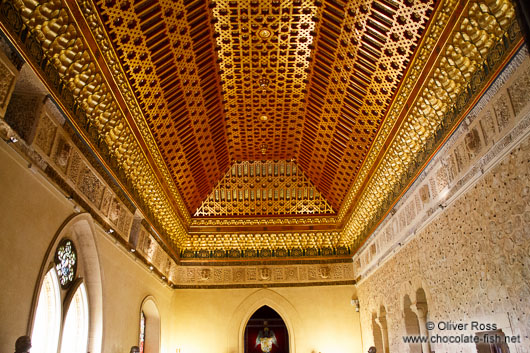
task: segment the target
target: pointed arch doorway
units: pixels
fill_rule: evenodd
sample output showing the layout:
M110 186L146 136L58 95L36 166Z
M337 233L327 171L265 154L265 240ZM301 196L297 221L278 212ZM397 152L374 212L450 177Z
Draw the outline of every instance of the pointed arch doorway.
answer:
M273 309L267 305L263 305L250 317L245 328L244 341L245 353L289 353L289 335L287 327L281 316Z

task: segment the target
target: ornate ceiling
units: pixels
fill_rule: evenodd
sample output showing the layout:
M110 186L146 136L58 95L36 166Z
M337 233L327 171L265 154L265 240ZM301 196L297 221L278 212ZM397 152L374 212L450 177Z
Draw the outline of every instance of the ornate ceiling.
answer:
M373 0L351 1L329 0L243 0L239 1L163 0L51 0L47 1L1 0L2 25L46 83L72 123L151 224L178 249L183 257L194 257L203 250L211 251L202 257L234 250L238 257L263 251L286 255L348 255L360 245L456 125L491 78L521 40L510 0Z

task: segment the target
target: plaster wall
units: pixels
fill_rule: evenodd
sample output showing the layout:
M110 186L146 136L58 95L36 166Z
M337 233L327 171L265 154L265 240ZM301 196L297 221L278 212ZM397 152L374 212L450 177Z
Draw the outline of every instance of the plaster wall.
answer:
M0 300L0 351L5 352L13 351L15 342L18 337L28 333L34 293L39 280L39 272L44 260L46 253L56 234L67 219L75 214L73 204L33 168L28 168L28 163L7 144L0 141L0 239L0 277L2 285L2 294ZM135 261L132 255L115 243L113 238L96 225L94 235L100 266L103 303L103 335L102 352L117 353L128 352L131 346L138 344L140 306L144 298L149 295L153 297L161 316L161 352L174 352L166 350L171 325L170 310L172 291L159 280L144 266Z
M351 304L352 296L356 293L352 285L337 286L268 288L216 289L182 289L175 291L173 309L175 316L175 327L172 333L175 349L180 348L183 353L215 352L224 353L243 352L243 334L246 323L252 314L263 305L268 305L277 311L285 321L290 334L290 352L325 353L361 352L361 341L359 315Z

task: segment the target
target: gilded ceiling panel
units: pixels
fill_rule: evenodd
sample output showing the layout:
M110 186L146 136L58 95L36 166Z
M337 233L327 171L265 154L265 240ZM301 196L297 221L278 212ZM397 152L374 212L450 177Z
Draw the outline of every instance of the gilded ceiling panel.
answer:
M317 16L319 20L315 32L316 36L312 58L304 116L303 129L298 130L297 159L303 169L335 209L340 208L349 189L356 178L376 135L383 123L386 111L411 59L434 10L434 1L420 1L367 0L363 1L324 1L318 8Z
M302 127L304 118L303 108L311 49L313 45L317 7L312 0L297 0L290 2L282 2L275 0L256 1L252 0L235 1L223 0L215 2L213 9L223 98L227 115L227 142L232 155L236 160L267 160L290 159L295 155L295 139Z
M229 216L280 215L284 214L291 215L333 214L335 212L305 175L295 161L246 161L242 162L235 162L196 212L194 216Z
M134 2L128 1L95 1L99 13L146 120L166 164L186 203L189 212L193 213L229 166L229 158L226 137L226 127L219 89L210 12L206 2L194 1L147 0Z
M159 232L171 239L183 257L198 258L270 256L345 255L360 244L460 119L465 110L521 40L510 0L458 1L403 0L351 1L327 0L259 1L117 0L17 1L1 0L2 23L38 71L91 147L102 157L119 182ZM258 226L262 229L249 231L248 226ZM227 230L223 226L240 228Z

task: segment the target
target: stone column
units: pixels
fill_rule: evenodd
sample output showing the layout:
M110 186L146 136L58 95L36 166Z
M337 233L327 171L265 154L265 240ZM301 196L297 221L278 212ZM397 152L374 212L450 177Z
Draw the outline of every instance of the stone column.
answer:
M387 328L386 319L385 317L379 317L375 319L376 324L378 325L381 331L382 335L383 353L389 353L389 347L388 332Z
M410 308L416 315L418 319L420 332L421 336L427 337L427 342L422 342L422 353L431 353L430 346L429 336L429 332L426 328L426 324L427 320L426 321L427 311L427 303L415 303L410 306Z

